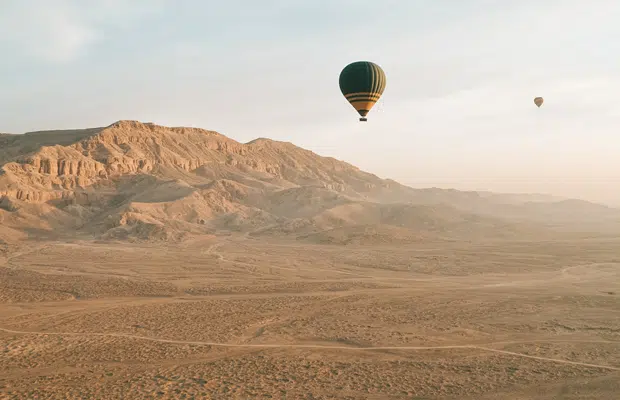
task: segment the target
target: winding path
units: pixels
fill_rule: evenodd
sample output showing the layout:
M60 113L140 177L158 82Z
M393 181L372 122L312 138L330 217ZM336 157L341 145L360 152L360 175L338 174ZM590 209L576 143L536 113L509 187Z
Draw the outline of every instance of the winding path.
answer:
M530 355L480 346L476 345L456 345L434 346L395 346L361 347L335 346L304 344L240 344L194 341L188 341L168 339L154 338L143 336L118 333L100 333L94 332L90 333L70 332L48 332L22 331L0 328L0 331L13 334L17 334L47 336L73 336L96 337L111 337L124 338L162 343L206 346L236 348L285 348L308 349L321 349L355 351L368 351L399 350L404 351L454 349L472 349L489 352L555 363L616 371L620 371L620 367L587 363L544 357ZM498 342L495 344L524 343L515 340L515 342Z
M233 348L275 348L341 350L346 351L382 351L389 350L412 351L462 349L475 350L554 363L615 371L620 371L620 367L580 362L539 356L532 355L496 349L474 344L433 346L389 346L367 347L336 346L313 344L240 344L166 339L120 333L84 332L43 332L14 330L0 327L0 332L23 335L54 336L105 337L112 337L172 344L176 344ZM216 256L219 260L227 262L250 266L255 266L254 264L233 260L229 260L216 250L225 243L219 242L209 246L203 253ZM419 278L389 278L366 275L353 272L318 268L326 271L380 280L404 280L419 281ZM485 345L494 345L544 342L549 343L572 343L581 342L577 340L533 340L526 341L492 342ZM29 251L15 254L7 259L9 266L17 269L17 265L11 265L11 259L35 251L40 250L45 246L40 246ZM565 268L558 272L565 276L571 270L585 266L579 265ZM278 269L295 271L295 268L270 266ZM620 345L620 342L608 341L597 341L601 343L616 344ZM583 342L591 343L594 341L588 340Z

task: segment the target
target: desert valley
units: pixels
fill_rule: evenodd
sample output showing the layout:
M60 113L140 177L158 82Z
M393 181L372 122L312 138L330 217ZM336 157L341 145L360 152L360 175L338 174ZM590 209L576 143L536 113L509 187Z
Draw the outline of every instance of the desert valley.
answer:
M617 399L620 392L620 209L581 200L542 196L411 188L284 142L262 139L243 144L218 133L195 128L172 128L134 121L120 121L106 127L68 131L33 132L22 135L0 134L0 398L5 399L540 399Z

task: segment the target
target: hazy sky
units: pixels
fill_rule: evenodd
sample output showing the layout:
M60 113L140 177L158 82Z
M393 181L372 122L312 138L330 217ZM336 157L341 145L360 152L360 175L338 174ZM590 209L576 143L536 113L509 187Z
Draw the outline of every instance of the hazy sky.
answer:
M620 1L614 0L397 0L241 0L0 0L0 131L19 133L35 130L101 126L123 119L214 129L243 143L260 136L288 142L350 162L365 170L411 185L521 192L544 192L620 204ZM358 123L358 116L338 90L338 75L346 63L368 59L381 65L387 74L387 87L381 102L371 111L368 123ZM538 110L533 103L534 96L544 96L545 104Z

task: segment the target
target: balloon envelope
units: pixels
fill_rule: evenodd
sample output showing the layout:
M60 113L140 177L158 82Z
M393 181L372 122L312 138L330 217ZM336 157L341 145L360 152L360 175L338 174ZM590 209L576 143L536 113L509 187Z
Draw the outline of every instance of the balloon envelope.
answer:
M534 100L534 102L538 108L539 107L543 104L544 101L542 97L536 97Z
M377 64L367 61L357 61L348 65L341 71L339 79L339 84L341 92L362 118L359 120L366 121L365 117L380 98L386 86L386 77L384 71Z

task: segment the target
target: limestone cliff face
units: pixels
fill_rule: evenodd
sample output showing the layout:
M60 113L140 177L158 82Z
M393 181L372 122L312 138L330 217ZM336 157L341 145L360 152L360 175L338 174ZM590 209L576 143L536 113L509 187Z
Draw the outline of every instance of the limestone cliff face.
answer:
M80 192L99 181L108 177L107 169L105 165L82 155L74 149L55 146L41 148L38 152L2 166L2 175L0 175L0 196L5 196L28 202L45 202L56 199L76 197L76 189Z
M288 181L290 185L316 185L340 192L352 192L372 190L383 182L376 176L364 173L349 164L330 158L322 157L288 143L259 139L247 144L242 144L215 132L192 128L171 128L131 121L120 121L71 144L43 146L28 154L23 154L1 166L0 195L31 202L46 202L51 200L75 198L83 202L83 194L90 188L107 181L113 181L124 176L142 174L164 175L168 173L192 173L201 168L224 168L252 175L254 179L266 181L280 180ZM14 144L19 139L19 135L8 135ZM49 142L56 132L50 132L45 141ZM37 147L30 141L28 148Z
M240 143L216 132L193 128L172 128L134 121L120 121L106 127L68 131L33 132L22 135L0 135L0 215L6 221L36 226L35 219L54 214L54 221L39 225L53 228L70 227L108 233L108 237L122 237L140 232L157 232L157 237L166 237L165 231L172 225L185 232L217 227L238 230L276 224L289 217L314 215L328 205L340 204L356 197L362 198L374 190L378 193L388 187L388 183L349 164L305 150L288 143L261 138L246 144Z
M38 232L47 237L52 234L87 235L111 239L175 240L193 234L210 234L219 230L252 232L256 234L287 235L300 234L313 240L360 241L360 236L379 238L387 242L395 235L406 241L414 241L427 235L500 236L521 233L521 226L512 225L502 218L508 214L521 221L530 214L541 220L549 215L547 206L524 208L513 199L508 203L500 201L493 195L437 189L416 190L362 171L347 163L302 149L291 144L261 138L244 144L212 131L194 128L172 128L134 121L120 121L107 127L66 131L33 132L22 135L0 135L0 232L6 238L14 236L11 232ZM619 215L605 209L597 211L601 221L620 220ZM592 220L594 213L564 213L560 217L583 214Z

